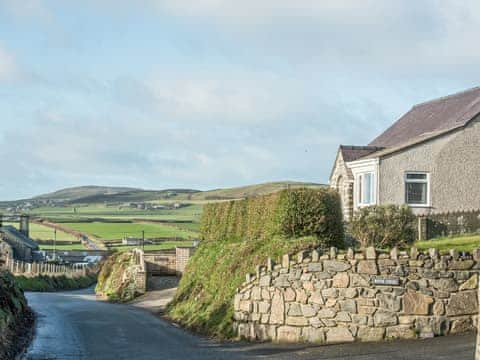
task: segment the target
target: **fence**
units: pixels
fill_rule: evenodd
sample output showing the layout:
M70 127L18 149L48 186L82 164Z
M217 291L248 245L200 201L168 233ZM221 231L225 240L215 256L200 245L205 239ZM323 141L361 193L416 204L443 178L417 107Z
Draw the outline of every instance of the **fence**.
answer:
M442 236L451 236L469 233L480 233L480 210L473 210L469 211L449 212L446 213L432 214L425 216L419 218L418 223L419 239L424 240Z
M69 275L86 276L86 264L65 265L61 265L50 263L37 263L35 262L31 263L15 260L11 258L6 258L4 266L5 269L10 271L13 275L28 275L32 276L39 275Z

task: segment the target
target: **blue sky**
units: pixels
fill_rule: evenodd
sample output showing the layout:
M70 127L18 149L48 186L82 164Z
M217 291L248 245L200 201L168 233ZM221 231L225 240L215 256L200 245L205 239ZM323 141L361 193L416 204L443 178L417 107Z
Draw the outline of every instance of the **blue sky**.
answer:
M378 1L250 0L239 1L205 0L126 1L102 0L70 1L27 0L0 0L0 157L3 163L0 190L0 199L23 198L64 187L89 184L130 186L156 189L178 187L205 189L287 179L320 182L327 182L338 144L366 144L416 103L479 85L480 73L480 48L476 46L480 17L480 3L476 1Z

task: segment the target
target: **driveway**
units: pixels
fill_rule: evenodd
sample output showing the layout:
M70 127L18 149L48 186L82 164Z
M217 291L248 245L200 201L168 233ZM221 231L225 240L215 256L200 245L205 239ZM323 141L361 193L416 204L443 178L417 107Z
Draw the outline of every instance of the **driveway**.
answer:
M353 359L357 360L374 359L450 359L461 360L474 358L475 334L460 335L419 341L403 341L369 344L365 343L325 346L287 345L235 343L219 343L187 332L155 316L146 310L130 305L111 304L97 301L92 289L79 291L55 293L28 293L27 297L31 306L38 314L37 334L24 359L36 360L57 359L65 360L76 359L99 359L103 360L140 359L256 359Z

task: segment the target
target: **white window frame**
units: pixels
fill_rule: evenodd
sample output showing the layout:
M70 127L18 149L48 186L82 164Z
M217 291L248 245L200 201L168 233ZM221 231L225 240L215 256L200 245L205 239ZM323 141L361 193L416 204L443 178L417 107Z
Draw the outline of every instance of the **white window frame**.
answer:
M404 175L404 194L405 202L409 207L418 208L422 208L431 207L431 180L430 182L431 177L429 172L421 171L406 171ZM425 204L411 204L407 202L407 183L424 183L427 185L426 202ZM426 179L408 179L408 175L426 175Z
M357 203L358 207L362 207L371 206L376 204L376 185L375 172L371 171L359 173L357 177ZM371 176L370 186L371 200L370 202L365 202L365 199L363 198L364 192L363 186L366 184L364 179L367 174Z

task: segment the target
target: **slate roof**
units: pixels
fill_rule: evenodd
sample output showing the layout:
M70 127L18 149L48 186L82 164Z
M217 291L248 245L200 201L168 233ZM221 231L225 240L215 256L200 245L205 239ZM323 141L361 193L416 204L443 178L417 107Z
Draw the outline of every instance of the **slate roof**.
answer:
M357 146L345 145L341 145L340 150L342 154L343 160L346 162L354 161L362 157L367 156L375 152L384 149L380 147L370 146Z
M416 105L383 133L371 142L368 146L373 146L385 148L401 147L402 144L408 144L417 143L416 139L424 141L439 135L465 126L475 117L480 113L480 86L472 89Z
M0 228L0 232L4 233L7 238L7 240L13 238L22 243L27 247L28 247L36 251L39 247L37 243L25 235L13 226L4 226Z

